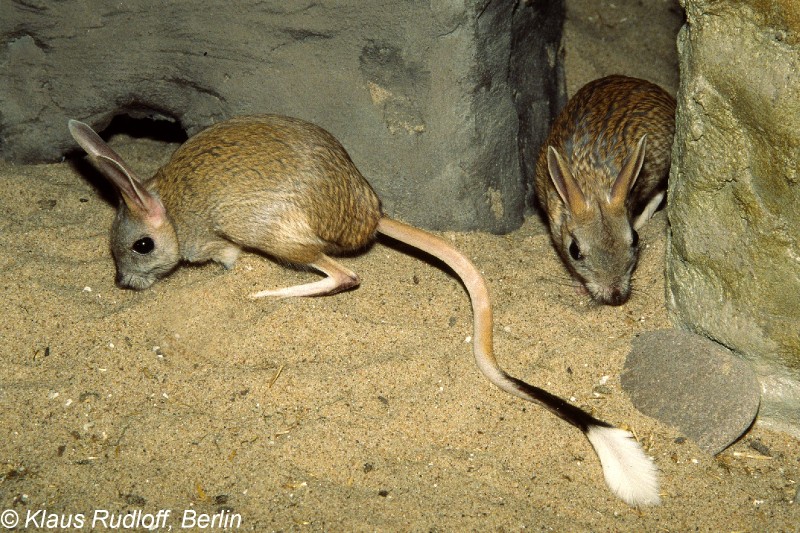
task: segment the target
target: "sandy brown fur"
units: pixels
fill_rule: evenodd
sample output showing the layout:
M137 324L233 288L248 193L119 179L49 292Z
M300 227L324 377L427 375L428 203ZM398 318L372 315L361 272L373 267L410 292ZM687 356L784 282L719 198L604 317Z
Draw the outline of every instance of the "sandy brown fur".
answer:
M212 126L193 137L177 150L170 160L147 185L158 193L169 212L189 261L211 259L197 251L215 235L245 247L261 250L287 261L300 264L312 263L322 254L356 250L368 244L374 237L381 211L380 200L336 140L325 130L306 122L274 115L235 118Z
M585 285L595 299L604 303L623 304L630 292L629 278L638 254L632 224L634 220L651 201L666 190L674 128L675 100L661 88L647 81L623 76L611 76L588 83L577 92L557 117L541 150L536 169L535 188L540 206L548 221L554 246L575 278ZM581 193L580 200L568 205L558 192L548 166L548 152L553 149L563 160ZM612 188L643 137L647 136L643 145L644 158L639 176L633 175L633 188L624 187L612 194ZM579 263L569 254L570 243L579 241L585 256Z
M549 182L545 157L541 157L549 146L554 146L566 157L578 179L585 178L581 183L587 196L601 198L606 195L629 153L630 149L643 134L647 133L647 152L642 170L629 198L629 209L635 213L654 190L666 181L674 132L675 100L661 88L647 81L621 76L610 76L589 83L577 92L557 117L541 150L536 169L536 191L548 191L547 195L539 198L546 212L557 218L560 210L557 194Z

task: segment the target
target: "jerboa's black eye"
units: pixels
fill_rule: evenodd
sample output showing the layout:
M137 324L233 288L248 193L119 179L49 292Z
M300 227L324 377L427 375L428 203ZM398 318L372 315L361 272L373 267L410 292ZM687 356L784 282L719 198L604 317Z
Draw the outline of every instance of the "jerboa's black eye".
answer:
M153 239L149 237L144 237L134 242L131 248L134 252L138 254L145 255L150 253L154 250L155 246Z
M574 239L572 239L568 249L569 253L573 260L580 261L584 259L584 256L581 251L579 247Z

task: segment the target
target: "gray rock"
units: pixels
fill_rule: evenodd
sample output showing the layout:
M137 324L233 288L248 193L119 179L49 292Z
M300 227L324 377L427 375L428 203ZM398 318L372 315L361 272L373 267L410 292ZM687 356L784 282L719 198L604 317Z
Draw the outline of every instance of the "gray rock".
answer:
M621 376L621 383L636 408L645 414L677 428L687 437L697 442L700 447L712 454L719 453L737 439L751 426L758 411L760 395L759 383L750 365L719 345L696 334L674 330L660 330L643 334L634 339Z
M557 54L564 2L410 2L366 3L362 1L312 2L256 1L163 3L135 0L120 3L92 0L80 4L34 0L3 0L0 17L0 157L17 161L55 160L75 146L66 129L67 118L78 118L101 130L118 114L148 115L177 122L190 136L211 123L238 114L271 112L296 116L320 124L340 139L384 201L387 213L433 229L481 229L502 233L517 228L523 220L528 181L521 171L517 142L518 124L516 105L524 106L524 130L535 141L545 135L553 104L564 96L563 76Z
M681 81L668 208L670 240L667 250L667 304L674 323L720 342L751 362L762 384L763 394L759 420L800 436L800 207L800 18L800 4L729 0L684 0L688 21L679 34Z

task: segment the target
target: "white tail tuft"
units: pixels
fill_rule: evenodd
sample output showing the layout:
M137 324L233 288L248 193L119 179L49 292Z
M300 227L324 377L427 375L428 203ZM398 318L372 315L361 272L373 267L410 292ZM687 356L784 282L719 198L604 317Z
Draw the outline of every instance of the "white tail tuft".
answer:
M637 441L633 438L632 434L619 428L598 426L591 425L586 432L586 436L594 448L600 460L606 482L612 492L630 505L636 507L650 505L660 504L658 473L656 466L650 457L646 455Z

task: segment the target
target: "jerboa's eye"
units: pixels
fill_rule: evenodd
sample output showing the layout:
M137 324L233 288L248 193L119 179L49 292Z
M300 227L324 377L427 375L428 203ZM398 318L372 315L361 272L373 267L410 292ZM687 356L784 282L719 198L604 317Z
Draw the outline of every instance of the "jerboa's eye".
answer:
M150 253L154 250L155 246L153 239L149 237L143 237L134 242L131 248L134 252L138 254L145 255Z
M568 249L569 253L573 260L580 261L584 259L584 256L581 251L574 238L573 237L570 244Z

